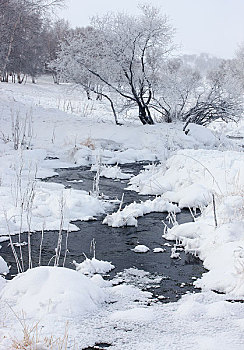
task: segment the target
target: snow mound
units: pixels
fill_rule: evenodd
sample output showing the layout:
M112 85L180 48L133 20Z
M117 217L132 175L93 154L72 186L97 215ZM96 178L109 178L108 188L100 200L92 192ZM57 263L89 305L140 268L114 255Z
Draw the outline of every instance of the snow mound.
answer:
M189 123L186 129L187 136L188 135L192 137L197 141L201 143L206 146L211 146L213 147L218 145L219 143L219 141L212 131L207 128L203 126L191 123Z
M105 295L101 288L100 288L87 277L73 270L61 267L37 267L18 275L12 280L7 282L0 295L1 301L11 305L16 313L24 311L29 316L41 317L50 313L64 316L71 315L81 315L96 309L99 304L105 300Z
M147 246L143 245L137 245L135 248L131 249L133 251L137 253L145 253L149 251L150 250Z
M163 198L172 202L180 203L179 204L180 209L184 208L200 208L209 204L212 198L211 191L209 190L204 186L200 184L193 184L191 185L181 189L178 191L167 191L167 192L163 194Z
M153 200L147 200L144 202L138 203L134 202L127 206L121 211L118 211L114 213L107 215L103 221L103 224L108 224L106 225L114 227L131 226L137 226L137 222L136 218L152 212L168 212L179 213L180 209L175 205L166 201L162 197L158 197Z
M94 257L91 259L86 258L82 263L78 263L75 261L73 261L74 264L76 268L76 271L80 272L86 275L103 274L110 272L111 270L115 268L116 267L109 262L100 260L98 260Z

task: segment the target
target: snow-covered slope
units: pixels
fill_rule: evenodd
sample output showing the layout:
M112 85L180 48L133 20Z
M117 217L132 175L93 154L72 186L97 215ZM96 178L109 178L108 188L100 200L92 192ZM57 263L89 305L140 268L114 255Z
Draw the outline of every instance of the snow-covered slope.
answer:
M152 298L151 294L131 285L113 285L96 274L89 278L82 275L81 271L90 274L108 271L113 268L112 263L89 260L77 265L77 272L62 268L43 267L32 269L7 282L0 276L0 349L22 348L25 340L21 332L29 334L29 345L42 349L61 349L68 335L67 348L72 349L76 345L80 350L98 342L111 344L111 349L184 349L238 350L243 348L244 304L228 302L234 299L244 299L244 235L244 205L243 201L244 185L244 158L241 138L237 141L226 138L225 134L233 135L234 130L221 124L213 125L212 130L189 124L189 133L185 134L180 123L140 126L137 120L119 116L124 125L116 127L109 111L98 101L87 101L80 91L67 84L56 86L44 79L34 85L0 84L0 234L5 241L11 235L27 230L58 229L77 229L68 222L77 219L87 220L107 211L107 207L103 201L92 196L88 192L68 189L61 185L41 182L40 178L55 175L55 168L91 164L96 171L99 161L103 167L103 175L112 178L124 178L116 164L139 161L160 162L146 167L144 171L130 180L129 189L145 194L161 195L157 198L130 206L105 218L112 225L130 220L136 225L136 218L152 211L171 211L176 212L185 207L200 208L203 214L192 223L176 225L165 232L165 238L181 240L187 251L199 255L208 271L195 284L203 289L203 293L186 295L177 303L161 304ZM0 273L6 273L8 268L1 259ZM215 294L210 289L228 293L224 295ZM243 125L235 132L242 136Z

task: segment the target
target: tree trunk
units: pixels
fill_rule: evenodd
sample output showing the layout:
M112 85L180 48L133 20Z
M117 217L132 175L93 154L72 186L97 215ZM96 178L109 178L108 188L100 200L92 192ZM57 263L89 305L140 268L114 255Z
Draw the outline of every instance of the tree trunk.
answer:
M153 125L154 123L154 122L150 114L148 107L140 105L139 106L139 118L143 125L150 124L148 125Z
M23 75L23 77L21 77L21 73L18 73L17 76L17 82L20 84L22 84L26 76L27 75Z
M59 85L59 81L58 74L57 73L52 71L52 76L54 84L55 84Z

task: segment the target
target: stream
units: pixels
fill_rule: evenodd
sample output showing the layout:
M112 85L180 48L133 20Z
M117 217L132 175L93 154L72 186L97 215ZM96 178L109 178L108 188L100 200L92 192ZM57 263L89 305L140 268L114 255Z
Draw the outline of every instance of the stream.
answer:
M177 301L182 295L188 292L198 291L193 285L194 280L200 277L204 271L201 260L190 254L185 254L183 250L179 250L180 259L174 259L170 258L172 248L175 242L167 241L162 237L164 227L162 220L166 221L167 213L150 213L138 219L138 227L132 227L112 228L102 224L105 214L92 221L79 221L72 222L78 227L80 231L70 232L68 239L68 252L65 264L66 267L74 269L73 260L79 263L84 260L84 252L88 258L92 258L93 254L90 249L92 239L96 240L96 259L110 261L116 267L105 278L114 280L116 284L125 282L137 285L142 289L152 292L154 297L163 302ZM91 190L95 173L91 172L86 166L66 169L55 169L59 175L45 180L46 181L60 183L78 190ZM101 177L99 186L100 192L112 199L121 198L124 192L124 206L134 201L146 200L153 197L140 195L132 191L124 191L127 181L117 181ZM54 254L58 235L58 231L49 231L44 234L42 249L42 265L47 265ZM6 278L11 278L17 273L16 266L9 242L2 242L1 255L12 268ZM41 236L40 231L31 235L33 267L38 265ZM137 174L143 168L143 164L137 163L120 166L123 172ZM188 210L183 210L177 217L177 222L182 223L192 221L192 216ZM146 253L136 253L130 250L140 243L149 247L150 251ZM27 246L23 246L24 261L28 261L28 255ZM161 247L166 250L161 253L154 253L152 249ZM27 241L27 235L23 234L22 241ZM17 242L19 237L13 235L13 241ZM62 256L63 258L65 249L63 245ZM67 233L63 232L63 241ZM60 265L64 264L62 258ZM116 210L115 206L112 211Z

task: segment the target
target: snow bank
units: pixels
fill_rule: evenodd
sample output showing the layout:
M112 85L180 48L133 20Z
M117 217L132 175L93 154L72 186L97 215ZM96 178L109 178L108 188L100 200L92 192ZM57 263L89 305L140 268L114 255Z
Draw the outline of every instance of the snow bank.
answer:
M62 215L64 220L63 229L76 230L76 226L68 223L72 220L88 220L99 214L104 213L105 204L97 199L91 196L87 192L71 189L67 189L61 184L42 182L36 178L48 174L53 176L53 171L50 167L50 161L45 159L47 153L43 150L38 150L30 151L12 151L7 155L1 156L0 171L1 184L0 189L0 195L3 205L0 206L0 236L5 235L9 228L9 234L15 234L20 232L42 230L44 224L46 230L59 230Z
M0 293L1 291L5 285L6 284L6 280L2 277L0 275Z
M1 302L10 304L16 313L25 312L29 317L31 316L37 319L49 314L56 314L60 316L75 315L81 315L91 311L97 308L99 304L105 300L104 292L100 288L84 275L80 274L73 270L60 267L37 267L18 275L11 281L7 282L0 295Z
M235 192L237 188L243 188L244 184L244 158L242 153L234 151L198 150L192 150L188 149L179 151L174 155L164 164L147 168L138 175L130 180L128 189L136 191L142 194L146 194L163 195L163 198L171 200L180 203L180 207L197 207L206 206L212 198L211 193L215 193L222 194L227 192L231 193Z
M93 257L94 258L90 259L86 258L82 263L78 263L75 261L73 261L74 264L76 268L76 271L80 272L86 275L103 274L110 272L111 270L115 268L116 267L110 263L112 262L110 262L99 260Z
M185 131L187 134L188 135L192 137L197 141L201 143L206 146L217 147L215 146L219 145L219 141L217 137L215 136L211 130L203 126L191 123L189 123Z
M175 226L166 233L165 238L180 241L188 252L195 254L201 258L209 272L203 275L202 279L196 282L195 285L205 290L213 289L239 296L244 296L244 247L243 243L244 235L244 201L243 197L244 185L244 157L242 152L231 151L203 150L181 150L169 159L165 165L147 167L137 176L131 179L129 189L138 191L143 194L161 194L160 198L178 203L180 208L186 207L201 208L202 216L193 222ZM212 194L215 194L216 210L216 218L214 217L213 202ZM171 258L178 258L179 254L173 247ZM217 219L217 227L215 227Z
M210 190L204 186L198 183L195 183L191 185L181 189L177 191L167 191L163 194L163 198L172 202L175 202L179 204L179 208L200 208L209 204L212 198L212 194Z
M158 197L153 200L147 200L144 202L138 203L134 202L124 208L123 210L107 215L103 221L103 224L108 224L106 225L114 227L131 226L137 226L137 222L136 218L140 217L146 214L153 212L168 212L179 213L180 209L175 205L166 201L162 197Z
M215 222L212 204L203 212L202 216L194 222L177 225L167 231L164 238L178 240L185 246L185 250L199 256L203 261L204 267L210 271L205 273L200 280L196 281L195 285L205 290L213 289L240 297L244 297L244 238L244 196L227 196L218 200L216 204L217 214L217 227L215 227Z
M72 189L65 189L63 185L37 182L35 185L33 202L28 202L28 197L26 200L23 212L20 201L16 204L13 200L5 202L5 207L0 207L0 235L6 235L7 224L6 219L7 217L10 233L13 234L30 230L29 229L28 215L31 219L30 228L31 232L42 229L44 224L45 230L59 230L61 219L63 216L63 229L75 230L77 229L75 225L70 224L70 220L77 220L77 219L86 221L94 218L94 216L104 213L105 205L100 201L86 192ZM4 198L10 195L10 189L8 188L0 187L0 195Z

